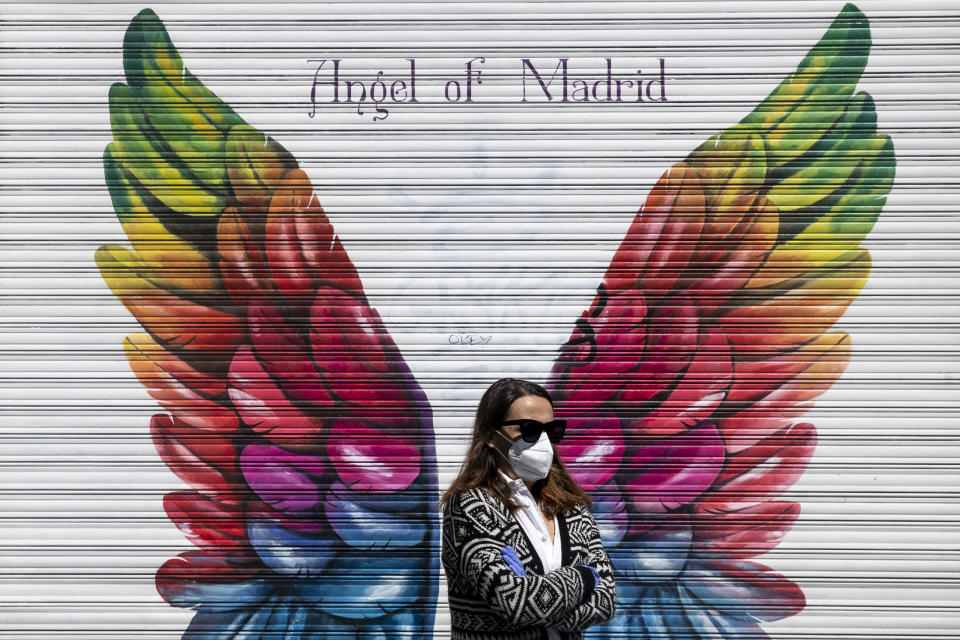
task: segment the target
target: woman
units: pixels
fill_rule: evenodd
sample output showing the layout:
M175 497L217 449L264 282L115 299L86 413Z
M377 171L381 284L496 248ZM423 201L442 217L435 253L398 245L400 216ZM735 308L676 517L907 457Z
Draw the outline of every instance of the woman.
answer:
M599 532L589 509L592 504L585 492L571 479L553 447L563 436L564 423L554 419L552 400L541 386L516 379L501 379L485 392L477 410L471 446L459 475L443 497L442 561L447 578L453 640L580 640L580 630L613 618L616 597L612 566L602 546Z

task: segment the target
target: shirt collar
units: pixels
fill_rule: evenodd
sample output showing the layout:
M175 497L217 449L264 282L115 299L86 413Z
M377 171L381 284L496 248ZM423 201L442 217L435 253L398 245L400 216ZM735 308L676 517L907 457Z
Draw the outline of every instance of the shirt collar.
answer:
M508 476L501 470L498 471L505 482L511 494L511 498L513 502L522 507L528 507L534 504L533 497L525 483L522 479L513 479Z

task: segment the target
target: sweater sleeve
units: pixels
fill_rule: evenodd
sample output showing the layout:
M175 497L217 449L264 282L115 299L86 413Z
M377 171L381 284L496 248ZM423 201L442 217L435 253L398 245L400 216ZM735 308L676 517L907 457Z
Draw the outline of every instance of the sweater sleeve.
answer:
M589 552L586 562L596 569L600 577L600 582L589 598L563 616L553 627L559 631L579 631L608 621L613 618L616 604L616 589L612 563L603 547L599 531L594 518L587 508L583 506L582 511L589 524L588 548Z
M552 626L579 605L588 591L583 572L572 566L563 567L544 576L528 575L520 569L522 576L511 568L502 552L507 546L502 527L494 516L492 510L481 500L464 499L465 493L451 500L444 509L444 519L448 519L457 553L458 571L462 577L496 613L518 627L539 626Z

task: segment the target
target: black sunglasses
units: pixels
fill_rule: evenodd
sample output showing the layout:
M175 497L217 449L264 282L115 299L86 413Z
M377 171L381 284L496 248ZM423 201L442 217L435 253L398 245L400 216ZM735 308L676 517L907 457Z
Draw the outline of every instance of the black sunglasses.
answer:
M516 425L520 426L521 434L521 438L528 443L534 443L539 439L541 432L546 432L551 443L561 443L566 427L566 420L555 420L545 423L530 419L519 419L502 422L500 426Z

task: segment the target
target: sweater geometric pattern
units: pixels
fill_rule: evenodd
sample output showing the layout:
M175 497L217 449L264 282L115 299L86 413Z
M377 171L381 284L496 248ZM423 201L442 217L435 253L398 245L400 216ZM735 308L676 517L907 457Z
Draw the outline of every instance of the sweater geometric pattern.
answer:
M447 579L451 622L451 640L538 640L547 638L545 627L555 628L564 640L582 640L582 629L610 620L614 614L616 595L612 565L602 545L598 528L591 513L581 505L557 517L562 550L562 567L544 576L541 562L524 530L499 498L480 487L454 497L444 506L441 559ZM503 550L508 546L513 547L527 575L518 575L504 559ZM599 573L600 583L591 592L592 582L586 585L583 571L574 567L581 564L591 565Z

